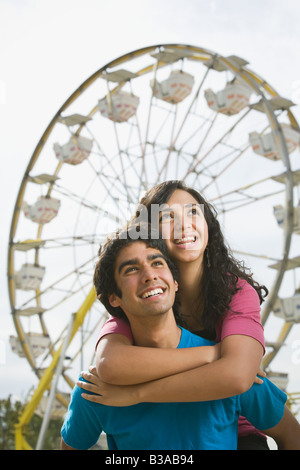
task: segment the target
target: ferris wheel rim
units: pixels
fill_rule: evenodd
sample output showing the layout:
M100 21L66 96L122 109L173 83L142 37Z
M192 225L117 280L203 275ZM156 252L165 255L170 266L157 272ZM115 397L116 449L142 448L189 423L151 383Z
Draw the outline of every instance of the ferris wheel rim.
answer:
M159 48L168 48L172 47L200 52L211 56L212 60L218 59L233 70L237 67L231 60L213 52L203 48L195 46L180 44L158 44L150 46L127 53L109 62L95 72L76 89L63 104L52 119L42 135L31 157L22 180L16 202L12 219L9 240L8 265L8 274L9 294L12 311L18 336L22 336L19 331L19 327L15 312L15 303L13 297L13 290L10 283L14 271L12 264L14 238L20 212L21 202L23 199L30 172L33 168L39 156L55 125L61 117L63 112L98 78L100 74L107 70L125 62L130 59L136 54L144 55ZM263 95L261 91L259 91L269 114L276 124L276 130L282 146L282 155L284 156L286 165L286 185L288 216L284 237L285 241L284 255L281 261L281 265L277 275L277 285L271 294L275 300L277 296L283 275L284 275L289 254L290 245L292 234L292 222L293 192L293 179L292 171L289 164L289 158L282 132L273 110ZM243 72L248 73L247 79L253 82L258 91L259 89L258 85L264 83L268 88L268 92L275 97L279 96L271 86L257 75L243 66ZM265 322L272 308L272 303L269 302L269 313L268 310L263 318ZM60 162L57 166L56 175L58 174L62 165ZM291 120L295 119L289 110ZM42 227L40 227L39 234L41 235Z

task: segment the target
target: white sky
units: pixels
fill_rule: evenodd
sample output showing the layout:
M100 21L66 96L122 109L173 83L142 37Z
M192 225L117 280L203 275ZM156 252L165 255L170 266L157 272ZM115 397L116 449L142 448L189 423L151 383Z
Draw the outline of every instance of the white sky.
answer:
M300 3L296 0L195 0L83 0L0 0L0 153L2 164L2 174L0 190L1 216L0 240L1 254L0 283L0 316L1 320L0 341L0 374L1 380L0 399L11 393L24 396L32 385L36 385L36 380L27 363L11 353L7 338L14 333L7 292L6 267L8 235L15 201L22 177L36 144L55 113L76 88L93 73L108 62L128 52L148 45L168 43L180 43L200 46L224 55L237 55L247 60L254 71L267 80L282 96L292 99L298 106L292 110L300 121L300 26Z

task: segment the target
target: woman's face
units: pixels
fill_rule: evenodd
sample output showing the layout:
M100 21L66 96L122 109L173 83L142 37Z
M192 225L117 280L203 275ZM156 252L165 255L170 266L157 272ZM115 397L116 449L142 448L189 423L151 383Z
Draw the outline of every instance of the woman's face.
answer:
M208 242L208 227L203 213L204 209L192 195L186 191L180 189L176 189L168 201L165 208L160 213L160 217L159 221L161 233L167 245L170 256L175 262L197 262L201 264L203 260L203 255Z

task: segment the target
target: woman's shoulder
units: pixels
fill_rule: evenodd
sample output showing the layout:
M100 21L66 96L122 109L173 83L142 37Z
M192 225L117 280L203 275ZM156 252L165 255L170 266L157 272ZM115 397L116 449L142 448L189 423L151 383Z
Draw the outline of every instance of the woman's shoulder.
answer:
M232 297L229 307L223 318L224 321L228 321L237 320L242 318L243 320L248 319L254 320L260 323L260 319L261 305L259 296L255 288L246 280L239 278L237 284L238 290Z
M230 305L230 307L216 326L217 341L222 341L226 336L235 335L243 335L250 336L259 341L264 348L264 335L260 315L260 300L258 294L253 286L243 279L238 279L238 285L239 289L233 296Z
M109 318L104 324L102 328L106 327L107 328L120 328L128 326L129 324L126 320L121 318L110 316Z
M258 303L258 305L260 305L260 301L259 296L256 290L247 280L239 278L237 283L238 291L233 295L230 306L232 309L232 305L233 305L237 302L246 302L248 301Z
M130 325L127 321L121 318L114 317L112 316L105 322L101 328L96 345L96 349L100 339L109 334L119 334L123 335L127 337L133 342L133 338Z

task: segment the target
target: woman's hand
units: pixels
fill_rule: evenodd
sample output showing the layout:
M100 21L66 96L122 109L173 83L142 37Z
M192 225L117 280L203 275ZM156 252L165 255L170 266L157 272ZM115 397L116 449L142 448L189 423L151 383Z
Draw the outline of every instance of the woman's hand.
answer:
M257 373L257 375L254 381L254 383L261 384L263 383L263 378L267 377L266 376L266 373L261 369L259 369Z
M118 406L116 407L130 406L139 403L138 396L138 385L129 385L123 386L107 384L100 379L97 374L96 367L94 366L90 366L88 371L81 372L81 376L88 382L78 380L76 383L78 387L93 393L93 395L85 393L82 393L82 397L86 400L108 406Z

